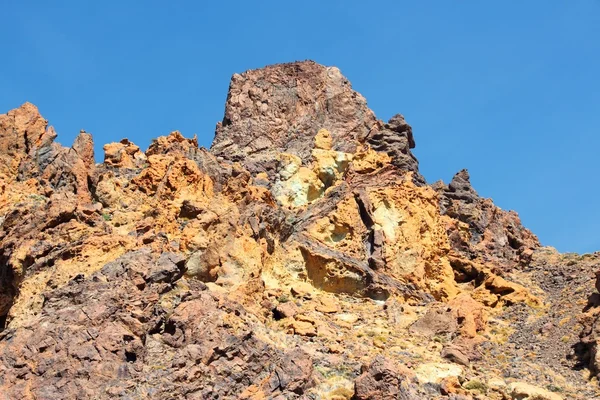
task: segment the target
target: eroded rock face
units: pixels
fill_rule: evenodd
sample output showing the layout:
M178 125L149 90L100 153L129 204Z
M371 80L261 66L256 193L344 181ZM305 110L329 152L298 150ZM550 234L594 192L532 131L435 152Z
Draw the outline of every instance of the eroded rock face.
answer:
M36 106L30 103L25 103L20 107L0 116L0 132L1 166L3 174L9 177L15 177L18 173L22 163L30 157L35 158L36 152L40 147L44 149L41 153L42 162L47 160L46 154L51 153L53 140L56 138L56 134L52 128L47 126L47 121L40 114Z
M310 61L270 66L234 75L231 81L223 121L218 124L213 144L211 148L212 153L227 160L242 162L251 173L272 172L279 153L288 153L299 157L302 162L310 160L314 147L314 139L320 129L325 129L331 133L329 149L353 154L358 144L368 142L375 150L387 153L391 156L394 164L401 169L417 173L418 181L424 183L424 179L418 174L418 162L410 151L415 145L411 128L401 115L394 116L387 124L377 120L362 96L353 90L348 80L334 67L325 67Z
M440 206L442 213L454 219L448 228L448 234L453 248L467 258L491 264L500 270L508 270L528 263L533 252L541 246L536 236L522 225L517 213L513 211L505 211L495 206L491 200L480 197L471 185L469 174L465 169L456 174L447 186L439 183L434 185L440 196Z
M121 168L141 168L146 160L145 154L141 151L139 147L127 139L120 140L120 142L107 144L104 147L105 156L104 157L104 165Z
M260 340L253 332L254 322L240 306L230 303L219 295L211 292L200 281L181 282L183 264L178 256L164 253L159 256L146 247L125 254L89 277L77 276L62 288L47 292L42 312L16 329L5 330L0 341L0 369L3 379L3 395L13 398L114 398L132 396L147 398L237 398L252 385L265 381L256 391L268 395L279 394L294 397L309 388L312 365L310 357L298 350L282 351Z
M240 161L252 172L268 171L274 168L273 163L278 153L292 153L306 161L310 156L314 138L320 128L324 128L332 133L333 149L350 152L355 149L355 141L364 140L377 121L363 97L352 89L349 82L336 67L326 67L310 61L271 66L261 69L248 71L240 75L234 75L231 81L223 121L218 124L211 151L216 155L232 161Z
M473 190L464 170L449 184L426 185L411 150L416 145L411 128L399 114L386 123L378 120L337 69L301 61L251 71L232 77L225 114L210 152L177 131L155 139L145 152L128 140L106 145L103 163L95 164L91 136L83 131L70 149L54 143L56 135L34 106L26 104L0 118L0 399L69 398L368 399L501 399L524 395L527 382L548 388L558 384L567 398L593 398L595 390L553 360L577 341L587 350L585 362L595 359L597 314L594 307L582 317L586 328L580 339L563 340L542 332L574 330L575 316L567 322L558 310L579 314L577 306L587 295L591 280L584 276L594 261L572 261L540 247L536 238L522 226L515 213L500 210ZM524 354L525 340L539 334L535 342L546 346ZM502 354L512 355L511 363L502 364ZM582 282L571 293L567 282Z
M369 366L365 367L360 377L355 380L355 391L353 400L374 400L378 399L385 400L395 400L399 399L406 400L415 400L419 398L415 392L411 387L411 382L406 371L401 371L393 362L382 357L377 357Z
M89 202L91 198L88 181L93 173L94 165L94 156L92 136L82 130L71 148L66 148L54 142L56 135L55 131L41 115L36 107L28 102L20 107L0 116L0 161L1 183L4 189L15 182L25 182L33 177L47 184L47 190L63 190L77 194L81 202Z
M416 183L421 184L425 184L425 179L418 173L418 159L409 151L415 147L415 141L413 135L411 126L407 123L402 115L398 114L390 119L386 124L380 124L380 128L372 131L367 140L370 146L375 150L379 152L384 152L390 156L393 165L402 170L411 171Z

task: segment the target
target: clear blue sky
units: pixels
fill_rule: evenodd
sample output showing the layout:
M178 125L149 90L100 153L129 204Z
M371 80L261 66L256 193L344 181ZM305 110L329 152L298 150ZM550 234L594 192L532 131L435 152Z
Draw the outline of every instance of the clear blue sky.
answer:
M191 1L12 1L3 3L0 30L0 113L32 101L58 130L60 143L69 145L81 128L95 134L97 158L102 159L102 144L127 137L145 148L152 138L177 129L187 136L197 133L201 144L208 147L212 141L215 123L222 118L229 79L233 73L274 63L306 59L339 67L382 120L401 112L413 127L422 171L428 181L449 180L460 168L469 168L475 188L503 208L514 209L543 242L564 251L588 252L600 249L599 129L600 125L600 0L408 1Z

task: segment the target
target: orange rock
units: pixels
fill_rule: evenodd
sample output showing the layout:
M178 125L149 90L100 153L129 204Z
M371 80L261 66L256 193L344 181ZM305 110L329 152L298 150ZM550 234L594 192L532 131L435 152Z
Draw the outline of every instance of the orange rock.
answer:
M449 307L452 309L452 313L456 320L459 321L459 329L462 334L468 337L475 337L477 333L485 329L487 318L482 304L476 301L467 293L462 293L448 303Z
M146 159L146 155L140 151L139 147L127 139L124 139L119 142L107 144L103 147L105 154L104 159L104 163L109 166L120 168L137 168L142 167Z

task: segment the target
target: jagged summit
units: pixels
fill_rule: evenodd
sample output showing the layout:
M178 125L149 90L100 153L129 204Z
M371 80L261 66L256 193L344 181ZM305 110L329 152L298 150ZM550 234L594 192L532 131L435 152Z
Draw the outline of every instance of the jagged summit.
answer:
M355 141L364 140L377 121L364 98L352 89L350 82L334 67L326 67L309 61L270 66L233 75L229 88L223 121L217 125L215 138L210 150L215 154L228 160L241 161L252 167L265 170L279 152L295 154L305 161L310 157L314 139L319 129L323 128L332 132L333 149L343 151L353 151L356 147Z
M411 128L400 115L393 117L387 124L379 121L368 107L366 99L353 89L348 79L335 67L326 67L311 61L305 61L270 66L233 75L229 88L223 121L218 124L211 152L223 159L242 162L251 172L273 171L277 153L288 153L298 156L304 161L310 160L315 137L321 128L331 132L333 150L353 153L360 144L369 143L377 150L388 153L396 165L418 174L418 163L409 150L415 146Z
M600 370L598 351L599 294L592 295L600 255L562 255L544 246L522 225L516 213L503 211L476 193L465 170L458 172L449 184L427 185L410 150L415 146L412 130L401 115L380 122L337 69L307 61L266 67L232 76L223 122L218 125L214 143L209 151L177 131L158 138L144 151L127 139L104 145L104 162L94 164L92 136L82 131L70 148L55 144L56 132L30 103L0 116L0 399L292 399L462 399L598 399L597 384L586 381Z

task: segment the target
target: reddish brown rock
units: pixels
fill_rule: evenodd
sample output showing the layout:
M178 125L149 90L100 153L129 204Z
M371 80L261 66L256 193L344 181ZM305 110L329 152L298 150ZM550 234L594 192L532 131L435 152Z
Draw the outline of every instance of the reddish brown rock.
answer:
M371 364L363 368L362 374L355 380L355 392L352 400L415 400L419 398L411 386L411 379L407 376L407 372L399 369L392 361L380 356L376 358Z
M255 382L265 379L267 393L301 393L309 386L312 367L311 358L299 351L283 353L262 342L253 335L250 322L243 311L237 316L227 316L229 308L242 309L208 292L204 285L193 285L187 289L179 290L164 283L164 278L156 279L156 275L179 267L163 254L159 259L147 249L140 249L104 266L101 271L87 278L77 277L64 287L47 293L42 313L16 329L4 330L0 339L0 367L3 372L2 393L12 398L109 398L136 394L149 398L178 397L182 396L234 398ZM249 325L240 332L222 325L224 318L236 324ZM172 302L155 302L175 289ZM145 280L147 284L141 289L134 284L136 275ZM15 383L22 379L27 379L27 387Z
M228 160L242 162L252 172L268 171L274 168L273 163L278 153L289 153L297 155L303 160L309 160L313 146L313 140L320 128L325 128L332 133L333 149L352 153L356 147L356 141L363 141L377 122L364 97L352 90L350 83L336 67L326 67L310 61L275 65L234 75L231 80L223 121L218 124L211 152Z
M440 194L440 207L442 213L457 221L448 225L448 234L453 249L469 259L477 259L483 262L488 263L501 270L507 271L528 263L533 251L541 246L537 237L522 225L518 215L513 211L505 211L495 206L490 199L481 198L471 186L469 174L465 169L455 175L448 186L438 182L433 186ZM466 230L461 227L461 223L466 225Z
M82 203L91 202L91 194L89 184L95 166L92 136L82 130L71 148L66 148L54 142L57 136L54 130L40 114L37 108L29 103L25 103L19 108L0 116L0 182L7 184L17 181L24 182L32 178L39 179L43 185L47 186L47 190L61 190L75 193Z
M17 173L21 170L21 163L30 157L34 157L39 148L45 149L42 153L42 160L50 148L56 136L53 127L48 127L48 122L40 114L36 106L30 103L25 103L20 107L0 116L0 154L1 168L0 172L8 177L16 177Z

